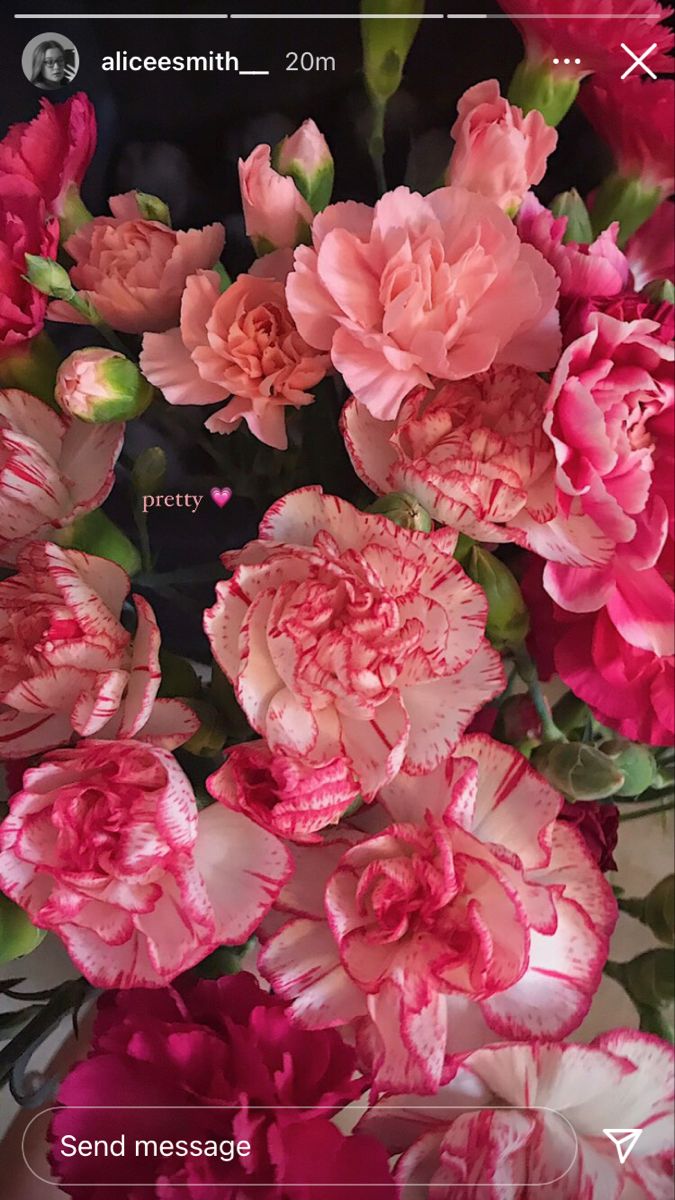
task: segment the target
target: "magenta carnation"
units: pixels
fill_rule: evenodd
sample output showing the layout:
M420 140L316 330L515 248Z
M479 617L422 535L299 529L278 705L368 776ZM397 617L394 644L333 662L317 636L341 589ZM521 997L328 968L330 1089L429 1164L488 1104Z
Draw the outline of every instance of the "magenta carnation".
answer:
M103 1200L103 1189L85 1185L92 1180L92 1160L63 1156L60 1139L69 1134L81 1138L115 1137L169 1139L232 1139L249 1141L250 1155L229 1165L213 1157L107 1158L102 1180L111 1185L109 1197L123 1195L125 1200L146 1200L150 1194L169 1200L287 1200L316 1200L325 1185L327 1194L339 1200L353 1200L361 1183L371 1200L395 1200L396 1192L388 1171L386 1150L368 1135L345 1136L331 1123L330 1115L361 1094L366 1082L354 1074L355 1054L334 1031L309 1032L292 1023L283 1002L263 991L251 975L243 973L214 980L183 979L170 989L151 993L139 990L108 995L100 1001L90 1056L71 1071L58 1092L61 1108L52 1118L50 1163L63 1191L80 1200ZM129 1106L123 1112L99 1108L102 1103Z

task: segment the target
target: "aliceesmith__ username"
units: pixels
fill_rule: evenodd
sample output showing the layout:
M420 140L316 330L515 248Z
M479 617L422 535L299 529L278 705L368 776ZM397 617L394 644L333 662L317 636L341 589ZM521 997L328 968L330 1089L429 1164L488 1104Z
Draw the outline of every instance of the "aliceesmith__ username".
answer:
M237 56L228 51L222 52L211 51L203 55L184 55L162 56L129 54L126 50L118 50L114 54L103 57L101 63L102 70L107 71L231 71L236 72L240 69Z

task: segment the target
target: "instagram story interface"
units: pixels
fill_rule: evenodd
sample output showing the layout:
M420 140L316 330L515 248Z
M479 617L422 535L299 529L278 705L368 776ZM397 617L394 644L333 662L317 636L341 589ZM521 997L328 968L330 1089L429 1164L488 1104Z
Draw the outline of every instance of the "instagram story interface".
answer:
M228 11L94 11L78 0L60 10L6 12L0 110L0 1160L6 1200L673 1200L675 896L675 487L675 106L673 10L657 0L477 0L460 14L441 0L375 0Z

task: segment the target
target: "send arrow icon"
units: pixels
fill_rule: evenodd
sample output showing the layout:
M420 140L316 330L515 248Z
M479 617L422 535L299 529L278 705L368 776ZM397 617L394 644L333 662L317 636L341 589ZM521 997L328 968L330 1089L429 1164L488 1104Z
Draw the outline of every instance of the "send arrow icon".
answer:
M603 1129L603 1133L614 1143L616 1149L620 1164L624 1164L633 1150L643 1131L642 1129Z

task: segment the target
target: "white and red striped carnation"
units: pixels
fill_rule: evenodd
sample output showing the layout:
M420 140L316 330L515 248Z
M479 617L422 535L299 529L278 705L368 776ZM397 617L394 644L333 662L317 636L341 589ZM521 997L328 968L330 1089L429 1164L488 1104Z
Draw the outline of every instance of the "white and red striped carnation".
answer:
M430 1093L455 1073L460 1055L492 1039L564 1038L582 1022L598 985L616 918L615 896L576 830L557 819L563 801L517 751L479 734L463 738L450 758L424 778L401 774L379 794L386 813L366 814L369 833L345 826L317 847L295 847L295 876L279 897L258 966L276 992L292 1002L291 1013L309 1029L354 1024L358 1047L373 1072L375 1090Z
M135 741L95 740L50 754L24 775L23 788L10 800L10 812L0 827L0 884L3 891L26 910L37 927L53 931L63 940L75 965L94 986L113 988L161 986L206 956L216 945L243 943L260 922L290 874L290 858L280 843L245 817L216 804L198 813L192 786L170 752Z
M68 743L72 737L139 738L170 749L182 744L197 730L198 720L185 704L175 699L156 699L161 677L159 662L160 635L152 608L142 596L134 596L138 626L133 636L119 623L122 607L130 585L126 571L109 560L44 542L33 542L20 551L16 574L0 583L0 758L21 758Z
M216 661L234 684L237 697L252 727L267 740L270 750L291 755L314 767L343 758L367 798L401 770L417 774L432 770L451 749L476 711L503 688L503 664L485 639L486 599L452 557L457 535L444 530L432 535L404 530L381 516L366 514L314 487L289 493L269 509L260 526L259 539L223 556L224 563L235 570L231 580L217 584L217 602L205 614L205 627Z
M343 409L342 428L346 446L357 474L377 494L401 490L414 494L434 519L474 538L491 541L523 540L519 530L513 523L522 511L536 523L546 522L555 515L554 450L542 426L548 387L536 373L517 367L496 367L465 380L438 385L433 391L417 387L406 397L395 421L380 421L352 397Z
M112 423L93 426L52 410L38 398L18 389L0 389L0 562L13 564L19 551L28 541L47 537L100 505L112 489L114 466L122 446L125 425Z
M244 813L264 828L282 837L301 843L321 842L319 831L330 825L337 824L346 811L358 798L358 791L351 768L344 758L338 757L317 766L308 766L296 757L271 750L263 739L230 747L223 765L206 780L206 787L213 797L232 810Z
M393 1096L380 1102L364 1116L359 1128L376 1136L398 1159L394 1177L406 1196L414 1186L415 1200L467 1200L479 1196L489 1200L520 1200L536 1188L561 1200L667 1200L672 1194L673 1050L665 1041L630 1029L617 1029L601 1035L588 1045L544 1043L490 1045L469 1054L452 1082L437 1093L431 1107L409 1096ZM623 1165L604 1130L642 1130L633 1150Z

